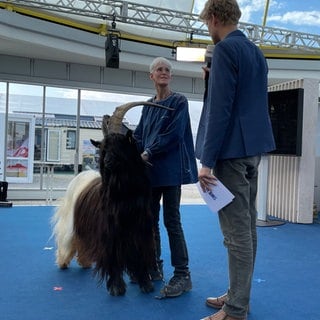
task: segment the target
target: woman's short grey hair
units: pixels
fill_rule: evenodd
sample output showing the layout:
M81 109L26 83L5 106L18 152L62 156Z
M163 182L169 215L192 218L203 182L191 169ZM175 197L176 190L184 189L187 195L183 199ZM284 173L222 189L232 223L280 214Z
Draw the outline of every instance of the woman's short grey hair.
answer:
M150 65L149 68L150 73L152 73L156 68L158 64L162 63L165 64L169 69L171 73L173 67L171 63L168 59L162 57L158 57L154 59Z

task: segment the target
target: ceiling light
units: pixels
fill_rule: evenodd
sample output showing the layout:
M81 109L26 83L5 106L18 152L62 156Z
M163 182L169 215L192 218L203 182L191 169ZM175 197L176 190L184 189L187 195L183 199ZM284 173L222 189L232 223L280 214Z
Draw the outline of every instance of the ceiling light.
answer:
M205 56L206 48L192 47L177 47L176 50L176 60L179 61L198 62L204 62L205 60Z

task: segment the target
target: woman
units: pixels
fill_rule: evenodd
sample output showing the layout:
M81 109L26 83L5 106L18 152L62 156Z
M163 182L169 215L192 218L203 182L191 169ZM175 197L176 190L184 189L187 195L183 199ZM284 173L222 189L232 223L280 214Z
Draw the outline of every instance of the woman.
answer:
M166 58L158 57L150 64L150 78L153 82L157 93L149 101L173 108L169 110L144 106L140 121L134 133L142 158L150 164L149 169L152 188L152 212L154 216L154 225L158 268L157 272L151 272L152 280L159 280L163 278L163 272L161 256L161 247L159 225L160 203L161 197L163 205L163 220L168 234L171 256L171 264L174 269L174 275L161 291L164 296L171 297L179 296L184 292L191 290L192 284L188 265L189 263L188 252L181 223L180 212L181 184L197 183L197 170L187 99L183 95L172 91L169 85L172 79L172 65Z

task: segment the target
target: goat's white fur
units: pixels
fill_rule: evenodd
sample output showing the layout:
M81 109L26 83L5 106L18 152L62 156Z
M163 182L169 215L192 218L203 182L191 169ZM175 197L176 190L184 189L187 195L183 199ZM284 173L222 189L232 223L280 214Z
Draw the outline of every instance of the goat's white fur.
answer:
M62 268L67 268L71 260L75 253L74 251L73 238L74 228L73 230L74 214L74 208L76 201L80 194L87 185L92 181L98 177L100 177L100 173L97 171L91 170L80 172L76 177L74 177L68 186L65 194L52 219L53 231L53 235L56 241L56 244L58 249L56 253L56 263ZM68 261L68 264L65 262Z

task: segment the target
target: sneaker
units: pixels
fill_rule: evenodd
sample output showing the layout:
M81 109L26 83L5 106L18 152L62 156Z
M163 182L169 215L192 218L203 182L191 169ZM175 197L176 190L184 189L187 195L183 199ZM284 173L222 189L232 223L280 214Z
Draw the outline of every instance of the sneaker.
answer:
M190 291L192 288L192 284L190 274L186 275L174 275L170 280L168 284L164 286L164 288L159 292L166 297L175 297L179 296L185 292Z

